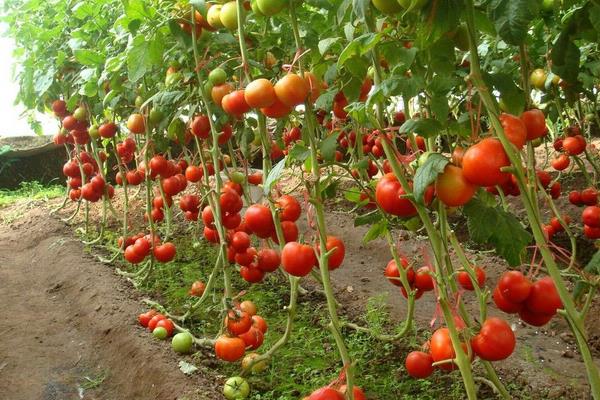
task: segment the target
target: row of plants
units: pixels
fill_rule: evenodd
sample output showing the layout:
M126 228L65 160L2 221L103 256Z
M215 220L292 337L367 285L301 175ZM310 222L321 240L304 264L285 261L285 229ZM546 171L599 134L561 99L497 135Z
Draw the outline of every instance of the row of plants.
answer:
M591 142L598 129L598 41L600 6L593 1L538 1L378 0L300 1L270 0L215 2L134 1L95 0L48 5L24 0L5 5L5 18L19 47L19 101L32 109L54 112L61 126L53 141L64 146L69 157L63 168L67 187L66 200L78 204L68 221L83 213L85 243L100 244L112 214L121 220L122 232L107 262L122 257L132 266L118 272L142 286L177 257L174 220L179 208L195 237L215 246L217 256L207 281L193 283L188 310L179 315L152 301L153 310L140 316L140 323L161 339L173 335L173 349L186 353L195 346L212 348L219 359L233 363L242 360L240 375L260 371L293 338L298 296L306 276L317 280L326 298L329 330L340 358L339 372L330 385L316 389L307 399L365 399L347 343L348 331L357 330L387 341L397 341L414 332L419 297L432 290L444 318L423 346L405 355L406 369L413 378L427 378L436 370L460 372L467 398L478 398L472 364L477 357L499 397L512 398L492 364L513 354L517 338L505 319L487 316L488 300L532 326L543 326L554 318L565 318L574 336L585 367L593 398L600 399L600 377L589 346L585 320L597 292L597 263L579 266L577 238L583 236L587 247L600 237L600 209L597 205L598 151ZM394 334L384 334L340 319L331 271L344 267L345 238L330 234L325 219L327 200L342 195L356 206L355 226L369 225L365 243L382 237L389 244L390 260L383 273L406 299L406 317ZM284 274L290 287L285 330L278 340L259 352L268 324L232 280L233 273L258 286L267 274ZM486 285L485 271L470 260L454 229L454 214L466 219L471 242L491 244L506 263L506 271L492 289ZM427 236L431 261L403 256L396 241L399 230L417 231ZM204 317L204 308L212 306L218 280L220 309L218 335L196 336L185 324ZM576 224L553 202L563 195L560 181L579 174L586 183L568 195L572 204L585 206ZM250 389L243 377L235 377L224 386L227 398L246 398ZM463 299L466 290L478 299L478 316L468 312ZM284 187L281 179L289 172L299 179L295 188ZM552 240L565 231L571 248L564 249ZM131 221L144 219L146 230L132 233ZM100 204L101 220L89 218L94 203ZM145 209L131 207L130 198L143 197ZM515 205L521 208L520 219L512 212ZM297 221L306 217L306 231Z

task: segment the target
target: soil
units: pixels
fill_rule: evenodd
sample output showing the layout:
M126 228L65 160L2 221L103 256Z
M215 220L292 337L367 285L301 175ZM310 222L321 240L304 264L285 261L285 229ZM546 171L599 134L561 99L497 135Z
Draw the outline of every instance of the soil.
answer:
M131 286L114 274L111 268L98 262L84 251L83 244L73 236L72 229L48 213L44 206L38 205L10 225L0 224L0 302L3 306L4 323L0 329L0 397L12 400L70 400L74 399L107 400L163 399L212 400L221 399L220 386L216 379L196 374L189 377L180 372L177 358L168 345L155 340L136 324L135 317L145 310ZM7 208L0 213L15 212Z

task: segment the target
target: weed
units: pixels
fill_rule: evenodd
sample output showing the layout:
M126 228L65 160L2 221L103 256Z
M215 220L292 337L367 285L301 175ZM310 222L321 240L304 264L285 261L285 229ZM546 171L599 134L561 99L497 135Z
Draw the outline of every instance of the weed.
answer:
M7 206L21 200L29 200L27 201L41 200L46 201L50 199L62 196L65 192L64 186L60 185L45 185L33 180L32 182L21 182L19 188L10 190L4 189L0 190L0 208Z

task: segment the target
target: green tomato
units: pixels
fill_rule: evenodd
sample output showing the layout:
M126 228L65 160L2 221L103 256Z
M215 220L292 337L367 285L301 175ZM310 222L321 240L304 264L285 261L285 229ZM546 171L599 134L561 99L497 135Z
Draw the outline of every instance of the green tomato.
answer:
M250 391L250 387L247 381L243 377L236 376L228 379L225 384L223 389L223 393L228 400L242 400L248 397Z
M257 0L251 0L251 8L254 14L258 16L264 16L258 7L257 2Z
M79 121L85 121L87 118L87 110L85 107L81 106L77 108L76 109L73 113L73 117Z
M498 103L500 110L504 112L508 112L508 107L502 98L500 98Z
M241 184L244 180L245 175L242 173L238 171L233 171L230 176L231 180L232 181L237 184Z
M231 1L222 6L220 14L220 19L222 24L228 29L233 31L238 29L238 23L237 16L238 18L237 7L237 1Z
M287 0L257 0L257 6L261 13L267 16L273 16L277 14L283 10L287 4Z
M181 63L177 60L173 60L169 62L169 66L176 69L180 69L181 67Z
M418 10L422 8L427 4L428 0L398 0L398 2L404 9L409 10Z
M469 38L468 31L466 25L460 25L454 33L453 40L455 47L462 51L469 51Z
M533 146L533 147L537 147L541 145L543 142L542 138L540 137L541 138L537 138L531 141L531 142Z
M219 4L215 4L209 8L207 12L207 21L210 26L217 29L223 27L223 25L220 19L220 15L222 7L223 6Z
M164 117L164 113L160 109L154 108L150 111L149 116L149 121L153 124L158 124L162 121Z
M388 14L393 14L398 13L403 10L402 6L395 0L372 0L374 7L383 13Z
M250 367L249 367L252 362L255 358L259 357L258 353L252 352L254 353L249 353L243 358L242 363L242 369L246 370L250 368L250 373L257 374L262 372L266 370L268 366L267 361L265 360L255 363Z
M214 86L217 86L225 83L227 79L227 75L225 71L221 68L215 68L209 73L208 78L209 82Z
M367 77L371 79L374 79L375 72L375 68L373 66L369 66L368 70L367 71Z
M163 327L158 327L154 329L152 333L154 337L161 340L165 340L168 336L168 334L167 330Z
M144 100L141 96L137 96L134 103L135 105L135 107L139 108L143 105L144 101Z
M541 10L542 8L542 12L549 13L553 12L556 8L560 6L559 2L555 0L543 0Z
M98 125L97 124L93 124L88 130L88 132L91 138L96 139L100 136L99 133Z
M193 342L193 338L191 334L187 332L181 332L173 336L171 346L175 352L184 354L190 352L192 348Z
M533 70L530 75L530 82L533 87L539 90L544 90L545 88L545 84L547 77L547 75L545 71L541 68L536 68L538 69Z
M180 82L182 80L183 76L180 72L177 72L166 75L165 80L165 86L170 87L168 86L173 86Z

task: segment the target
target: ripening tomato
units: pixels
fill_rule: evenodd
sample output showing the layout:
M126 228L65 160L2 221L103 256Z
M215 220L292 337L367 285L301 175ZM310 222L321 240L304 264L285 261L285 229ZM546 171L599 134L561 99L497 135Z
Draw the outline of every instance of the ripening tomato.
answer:
M259 348L262 344L264 340L264 333L256 327L250 327L249 330L239 335L239 336L245 343L246 347L252 349L250 350L255 350Z
M430 353L434 362L436 362L448 360L449 361L438 366L441 369L449 371L457 368L456 364L452 360L455 358L456 354L453 347L449 331L449 329L444 327L436 330L433 334L430 340ZM466 351L466 345L462 342L462 346Z
M254 315L253 317L252 315L252 321L253 327L255 327L264 333L266 333L268 329L268 326L266 322L262 317L258 315Z
M257 308L256 306L253 302L249 300L246 300L239 304L238 308L242 311L248 313L251 317L257 314Z
M527 139L527 129L523 121L519 118L513 115L505 113L502 113L499 118L505 134L509 141L518 149L522 149Z
M498 286L496 286L493 293L493 300L496 306L501 310L507 313L517 313L524 307L523 303L515 303L511 302L504 298Z
M239 117L246 112L250 111L251 107L246 103L245 96L245 92L242 88L242 90L236 90L224 95L221 101L221 105L224 111L229 114L235 116Z
M299 75L293 73L289 73L282 78L275 84L274 88L277 98L285 105L289 107L293 107L304 102L308 96L310 88L306 80Z
M510 165L510 161L502 145L499 140L492 138L486 138L466 150L462 161L463 175L467 180L473 184L485 187L499 185L505 182L510 178L510 174L501 171L501 168Z
M393 173L389 173L380 178L376 186L376 200L383 210L390 214L402 217L413 217L417 212L415 207L410 200L401 197L406 193Z
M167 332L167 337L168 337L172 336L173 332L174 332L175 328L173 321L167 318L166 318L157 322L155 329L160 327L164 328Z
M545 277L532 284L530 293L525 302L526 308L530 311L541 314L555 314L557 310L562 307L562 302L551 277Z
M213 86L211 90L211 96L214 102L217 106L221 107L221 103L224 96L232 92L233 91L233 87L228 83L224 83L222 84Z
M443 173L438 176L435 182L435 191L438 198L446 205L450 207L459 207L469 202L474 195L477 187L464 178L463 170L459 167L449 164L445 168Z
M314 73L306 71L308 72L304 72L303 76L309 88L309 99L312 104L317 100L320 95L322 87L326 87L317 77Z
M585 225L596 228L600 228L600 207L594 205L592 206L588 206L583 210L582 215L582 221Z
M251 315L243 311L237 310L229 311L225 320L225 324L228 330L232 335L237 336L248 331L252 327L252 322Z
M474 290L474 286L469 274L465 271L460 271L457 275L457 279L460 285L466 290ZM485 272L482 268L477 266L474 269L476 276L478 285L481 289L484 285L485 281L485 276L486 278Z
M155 246L153 250L154 257L160 262L164 263L169 262L174 259L176 253L176 249L174 244L170 242L166 242L161 245Z
M277 98L275 102L271 105L267 107L260 108L260 111L267 117L276 119L284 117L288 115L292 111L292 107L288 106L281 101Z
M197 297L201 297L204 293L206 288L206 284L204 282L200 281L194 281L188 293L191 296Z
M114 137L117 131L117 127L115 123L111 122L108 122L103 124L98 128L98 132L101 137L106 138L110 138Z
M248 84L245 89L245 100L248 105L253 108L262 108L271 106L277 99L277 97L273 85L269 80L262 78L253 81Z
M137 113L135 113L130 115L127 122L127 127L130 131L131 132L135 134L140 134L145 133L145 122L144 118L141 114Z
M211 130L209 117L205 115L196 115L192 121L191 126L191 130L192 134L200 138L205 139L209 137Z
M513 331L508 323L502 319L493 317L485 320L481 327L480 332L470 340L474 353L482 359L488 361L498 361L508 358L514 351L516 344L516 339Z
M266 206L261 204L254 204L247 208L245 215L246 226L260 238L268 238L274 231L274 224L270 209Z
M300 277L308 275L314 266L318 264L318 262L313 248L308 245L295 242L289 242L284 247L281 253L281 263L285 271L294 276Z
M296 198L292 196L288 195L283 195L276 200L275 204L279 211L279 216L281 221L291 221L293 222L298 220L301 214L301 208L300 204Z
M345 396L335 389L330 387L323 387L311 393L307 400L344 400Z
M432 366L433 362L433 358L430 354L420 351L411 351L407 356L405 362L405 366L408 373L411 377L419 379L427 378L433 373L434 367Z
M561 154L551 161L551 166L555 169L559 171L565 170L570 164L570 159L568 155L564 154Z
M393 259L388 262L384 272L384 276L394 285L397 286L402 287L402 283L400 279L400 272L394 259ZM409 264L408 260L404 257L400 257L400 261L404 270L406 271L407 279L408 283L411 284L413 283L415 276L414 270Z
M570 155L578 155L584 152L586 147L586 142L585 138L581 135L572 136L563 139L562 146L565 152L566 152Z
M530 293L532 285L531 281L519 271L506 271L501 277L498 283L499 290L503 298L512 303L520 303L526 300Z
M546 83L547 75L543 68L537 68L532 71L529 78L531 85L535 88L539 90L544 90L545 88L545 81Z
M534 140L538 138L542 137L546 135L548 131L546 125L544 113L538 109L532 109L522 113L520 117L526 127L527 136L527 140Z
M222 360L230 362L234 362L242 358L245 352L245 343L242 339L238 337L234 337L220 336L215 343L215 351L216 357Z
M596 205L598 202L598 193L596 189L594 188L587 188L581 191L581 202L586 205Z
M279 265L280 265L281 261L279 254L276 250L267 248L262 248L264 249L259 250L257 256L257 264L258 268L265 272L273 272L278 269Z

